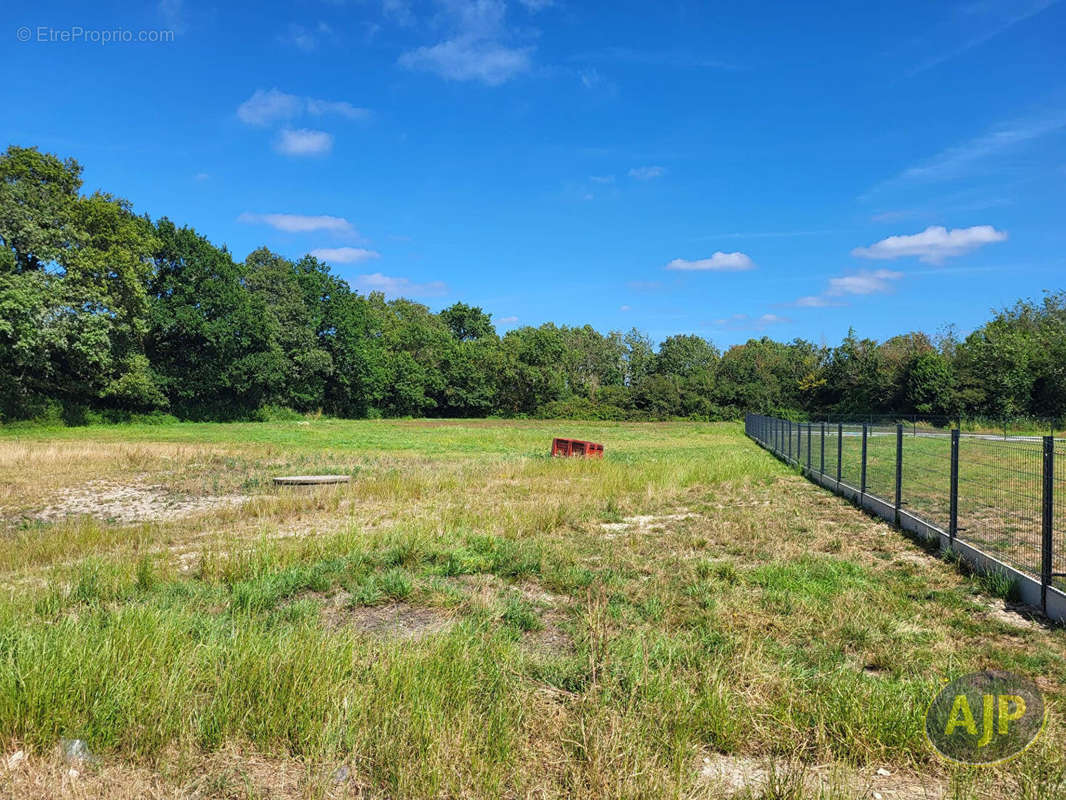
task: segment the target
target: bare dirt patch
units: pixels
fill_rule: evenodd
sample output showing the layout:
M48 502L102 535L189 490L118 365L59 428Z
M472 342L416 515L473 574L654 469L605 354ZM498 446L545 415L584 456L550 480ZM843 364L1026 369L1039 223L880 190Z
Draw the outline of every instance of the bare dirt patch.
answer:
M78 487L59 490L53 502L34 516L38 521L53 522L72 517L87 516L123 524L130 524L149 521L168 521L208 511L240 505L251 498L244 495L203 496L197 497L172 493L165 486L142 484L125 485L96 480Z
M790 792L782 791L784 787L801 787L813 797L833 789L846 791L847 795L875 800L937 800L944 797L944 787L938 779L880 767L869 767L855 772L841 765L830 764L814 766L791 764L776 764L751 757L721 754L713 754L703 758L699 771L699 781L727 797L744 796L778 796L778 792L792 796Z
M408 603L393 603L377 606L348 606L349 594L337 593L322 610L328 626L335 629L348 627L359 632L396 640L418 640L434 634L445 632L455 624L455 618L439 609L416 606Z
M342 798L363 796L366 786L346 767L313 768L294 759L268 758L229 747L219 752L205 755L174 756L175 762L161 773L129 764L105 763L90 766L69 763L58 757L23 756L13 760L12 756L22 754L21 750L0 759L0 796L14 800L39 800L43 798L68 798L74 800L169 800L173 798L245 800L268 797L283 800L295 800L309 797Z
M522 599L537 606L551 608L567 607L571 602L571 598L549 592L533 580L526 580L520 583L512 584L492 573L474 573L457 576L448 580L459 586L466 592L485 603L489 602L493 596L509 590L518 592Z
M600 527L610 533L634 531L640 533L654 532L663 529L668 523L680 521L695 517L695 514L686 512L670 514L650 515L641 515L626 517L620 522L602 523Z
M768 772L765 764L757 759L740 756L734 756L722 754L714 754L704 757L700 770L700 780L716 787L730 796L748 790L753 794L763 791L768 780Z
M1022 604L1012 602L999 599L990 599L988 603L988 609L985 614L986 618L992 619L1014 628L1021 630L1039 631L1043 629L1038 616L1033 610Z
M563 654L572 653L575 648L574 638L559 625L560 619L553 615L543 621L543 628L526 633L523 639L523 643L532 650L548 654Z

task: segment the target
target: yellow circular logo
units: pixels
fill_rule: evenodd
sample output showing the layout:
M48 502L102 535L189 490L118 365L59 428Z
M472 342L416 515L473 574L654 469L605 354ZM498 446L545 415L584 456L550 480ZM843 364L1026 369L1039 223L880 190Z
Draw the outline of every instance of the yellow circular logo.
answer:
M986 765L1003 761L1021 753L1035 741L1045 725L1046 708L1041 692L1031 679L1004 671L988 670L965 675L950 682L939 692L927 710L925 721L925 732L932 746L944 757L955 762L973 765Z

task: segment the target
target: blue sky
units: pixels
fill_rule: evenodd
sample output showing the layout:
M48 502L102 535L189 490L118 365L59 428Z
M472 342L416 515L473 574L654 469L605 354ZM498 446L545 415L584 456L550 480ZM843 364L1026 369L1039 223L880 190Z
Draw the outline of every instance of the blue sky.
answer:
M659 341L672 333L698 333L723 346L761 335L836 343L851 326L871 338L954 323L964 332L987 319L990 309L1066 286L1066 2L1043 0L866 3L580 2L573 0L305 0L298 2L63 3L15 1L5 4L3 139L81 160L87 190L101 188L133 201L136 210L192 226L241 258L262 244L293 258L313 250L358 288L411 296L437 309L460 300L484 306L502 328L548 321L592 324L601 330L640 328Z

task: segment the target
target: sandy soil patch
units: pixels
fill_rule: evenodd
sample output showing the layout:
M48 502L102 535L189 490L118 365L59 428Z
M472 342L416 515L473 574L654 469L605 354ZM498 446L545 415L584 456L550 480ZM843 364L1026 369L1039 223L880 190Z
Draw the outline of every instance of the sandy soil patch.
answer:
M1022 604L1012 602L999 599L989 599L986 617L1020 630L1026 630L1039 631L1045 629L1040 621L1041 617L1032 609Z
M294 759L271 758L240 752L233 747L204 756L194 756L190 763L178 755L179 774L164 776L146 768L117 763L82 764L72 763L57 756L45 757L26 755L20 750L0 757L0 797L24 800L60 798L75 800L153 800L225 798L229 800L250 800L254 798L303 799L308 797L337 798L362 797L366 787L348 766L313 768Z
M703 758L699 771L700 782L722 792L724 797L745 796L760 796L761 793L779 791L782 786L795 786L801 783L806 791L814 795L831 788L845 788L852 796L881 800L937 800L944 797L944 787L937 779L896 771L882 767L868 767L854 772L840 765L801 766L773 765L768 762L750 757L719 754L713 754Z
M166 521L217 509L239 505L251 498L244 495L231 495L195 497L168 492L165 486L143 484L125 485L96 480L78 487L59 490L53 503L34 515L37 520L52 522L75 516L88 516L122 524L129 524L150 521Z
M418 640L437 633L445 632L455 624L455 619L440 609L421 607L401 602L375 606L348 606L349 594L342 592L333 596L322 610L327 624L332 628L348 627L360 632L395 640Z
M560 619L554 616L550 616L542 620L543 628L525 633L522 643L534 651L555 655L571 653L575 650L575 644L572 636L559 625Z
M602 523L600 527L605 531L612 533L634 531L639 533L652 532L663 529L669 523L694 518L696 514L686 512L682 513L655 515L641 515L626 517L620 522L608 523Z

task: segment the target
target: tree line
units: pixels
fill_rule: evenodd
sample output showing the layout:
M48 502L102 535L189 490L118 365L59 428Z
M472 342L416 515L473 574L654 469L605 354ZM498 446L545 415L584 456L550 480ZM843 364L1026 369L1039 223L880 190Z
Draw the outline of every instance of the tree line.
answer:
M410 416L470 417L535 416L604 419L734 419L746 411L834 416L879 413L989 417L1066 418L1066 292L1003 309L970 335L907 333L879 342L850 333L838 346L758 338L722 351L698 335L673 335L656 346L641 331L599 333L590 326L530 325L498 335L489 313L460 301L435 314L425 305L376 293L360 294L310 254L294 261L260 247L241 262L191 228L134 213L130 202L102 192L82 194L81 165L32 148L10 147L0 159L0 420L82 421L165 418L204 420L253 419L317 412L343 417Z

